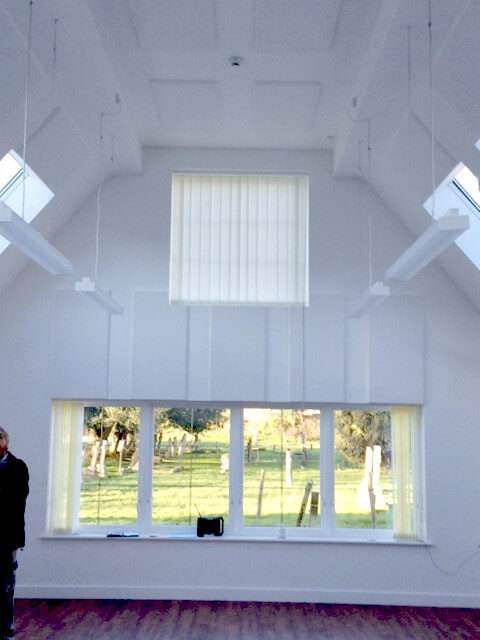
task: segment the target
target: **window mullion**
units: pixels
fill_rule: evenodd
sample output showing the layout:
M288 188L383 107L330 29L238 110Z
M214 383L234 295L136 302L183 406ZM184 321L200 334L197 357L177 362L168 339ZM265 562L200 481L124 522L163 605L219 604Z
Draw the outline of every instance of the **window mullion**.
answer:
M320 464L322 504L321 515L321 524L323 531L326 535L333 534L335 524L334 501L334 432L333 409L329 408L321 410L320 449Z
M231 534L239 534L243 521L243 416L243 409L240 407L232 407L230 414L230 452L229 475L229 529Z
M153 456L154 409L152 405L143 403L140 407L139 446L138 494L137 509L137 525L140 533L144 533L149 531L151 524L151 506L152 486L153 470L152 472Z

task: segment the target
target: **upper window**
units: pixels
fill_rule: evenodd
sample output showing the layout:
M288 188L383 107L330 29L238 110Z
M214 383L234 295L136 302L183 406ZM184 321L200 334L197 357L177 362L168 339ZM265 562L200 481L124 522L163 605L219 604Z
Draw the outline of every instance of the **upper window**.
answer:
M53 198L54 194L26 163L24 176L23 160L15 151L11 150L0 161L0 201L2 201L18 215L24 217L26 222L31 222L48 203ZM8 241L0 236L0 253L9 245Z
M170 269L170 303L221 305L308 305L308 175L217 174L199 173L174 173L172 177L172 203Z
M477 177L461 162L447 177L436 190L434 194L430 196L424 204L424 208L433 216L433 201L435 197L435 212L442 215L450 209L458 209L460 214L470 216L470 227L455 240L457 245L476 267L480 270L480 191Z

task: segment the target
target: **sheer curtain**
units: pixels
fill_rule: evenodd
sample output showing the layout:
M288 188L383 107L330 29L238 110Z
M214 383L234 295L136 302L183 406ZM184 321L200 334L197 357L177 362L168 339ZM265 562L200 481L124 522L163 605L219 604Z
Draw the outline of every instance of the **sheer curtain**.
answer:
M420 413L418 408L404 407L394 407L392 411L392 453L394 496L394 535L398 538L417 539L421 537L420 482L419 464L421 455L420 446Z
M308 175L259 175L174 173L172 178L171 250L170 267L170 302L190 304L241 304L308 305Z
M47 517L47 532L54 534L71 532L74 525L74 504L76 496L77 449L82 432L78 426L82 416L82 406L73 402L55 401L52 405L51 431L50 438L50 460Z

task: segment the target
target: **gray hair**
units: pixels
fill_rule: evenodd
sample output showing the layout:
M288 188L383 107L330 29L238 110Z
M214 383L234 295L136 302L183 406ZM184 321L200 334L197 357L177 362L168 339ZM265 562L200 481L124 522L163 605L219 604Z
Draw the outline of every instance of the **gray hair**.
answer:
M7 442L7 446L9 443L9 435L7 431L4 428L0 427L0 435L4 437Z

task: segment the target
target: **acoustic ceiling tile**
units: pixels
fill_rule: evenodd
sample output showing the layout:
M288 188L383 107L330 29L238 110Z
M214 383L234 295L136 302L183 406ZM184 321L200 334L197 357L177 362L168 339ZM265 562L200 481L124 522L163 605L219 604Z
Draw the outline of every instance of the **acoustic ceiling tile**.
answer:
M254 45L256 50L268 52L273 51L328 51L332 46L339 14L343 0L286 0L254 0Z
M217 9L215 0L164 0L160 2L156 0L128 0L134 24L142 45L148 50L201 51L216 50L218 43Z
M284 130L284 128L294 128L299 132L304 133L312 130L318 110L321 94L321 84L312 82L256 82L253 87L252 94L252 110L256 125L266 130Z
M194 130L215 129L222 124L223 117L222 100L219 83L213 81L151 80L150 83L162 125L165 129L182 131L187 130Z

